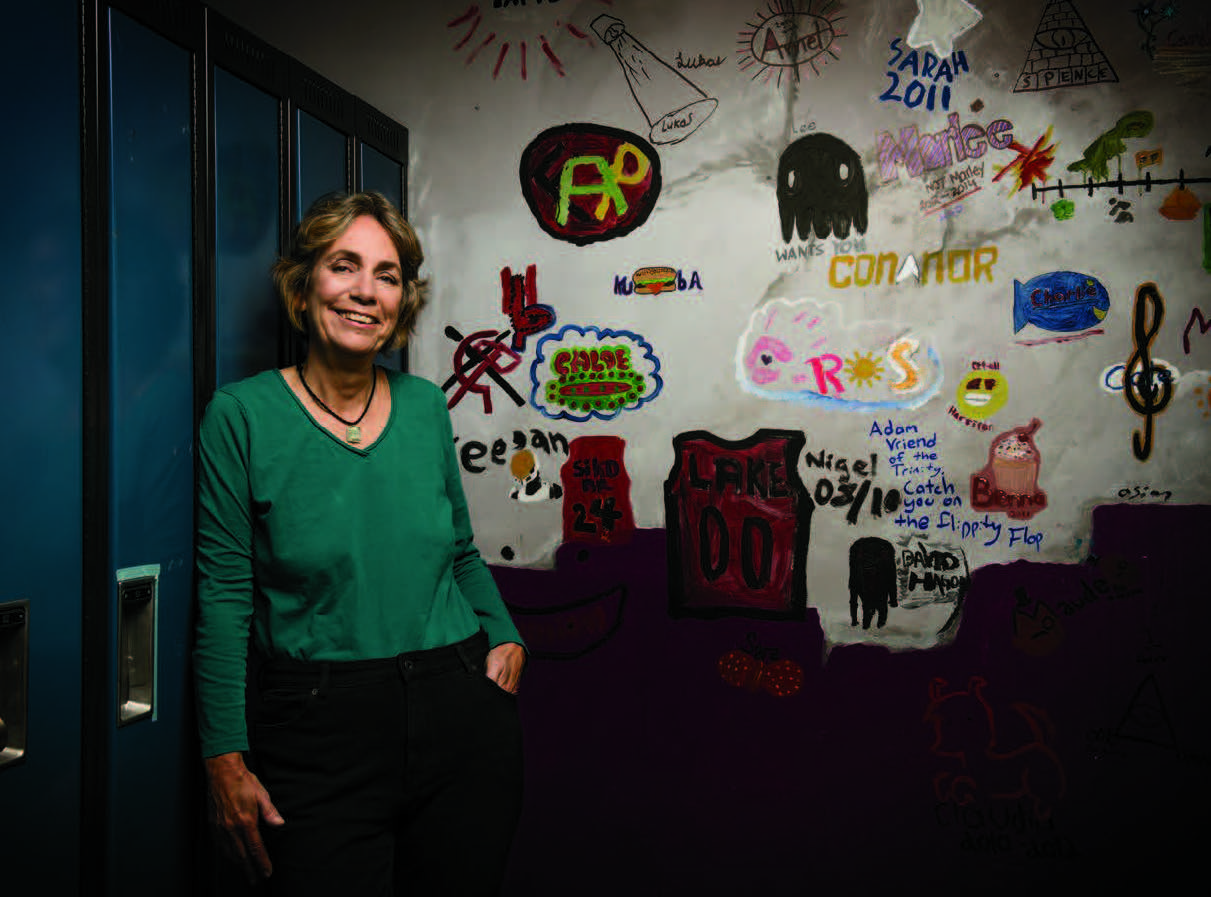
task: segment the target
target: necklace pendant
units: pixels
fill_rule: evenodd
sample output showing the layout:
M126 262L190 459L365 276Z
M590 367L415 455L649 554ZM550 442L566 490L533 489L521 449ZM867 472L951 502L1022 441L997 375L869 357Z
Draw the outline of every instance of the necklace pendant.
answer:
M354 425L352 426L348 426L346 430L346 441L352 444L360 443L361 439L361 430L360 426Z

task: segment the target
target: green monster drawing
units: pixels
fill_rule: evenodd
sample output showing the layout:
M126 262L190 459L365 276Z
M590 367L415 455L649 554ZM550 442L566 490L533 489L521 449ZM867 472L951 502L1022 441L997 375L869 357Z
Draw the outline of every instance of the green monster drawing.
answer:
M1123 141L1125 139L1143 137L1151 132L1155 120L1151 112L1140 110L1128 113L1119 119L1115 126L1101 135L1084 150L1082 158L1068 165L1067 170L1075 172L1084 172L1093 180L1105 181L1109 179L1108 164L1112 157L1117 163L1119 177L1121 177L1121 157L1127 148Z

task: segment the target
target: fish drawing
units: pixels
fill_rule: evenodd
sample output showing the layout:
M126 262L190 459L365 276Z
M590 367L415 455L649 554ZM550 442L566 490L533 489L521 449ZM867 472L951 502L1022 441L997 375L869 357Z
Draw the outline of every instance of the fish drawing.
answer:
M1024 284L1015 280L1013 309L1014 333L1018 332L1029 323L1045 330L1060 332L1074 332L1092 327L1103 321L1108 313L1110 304L1107 290L1097 279L1085 274L1069 271L1059 271L1036 276Z

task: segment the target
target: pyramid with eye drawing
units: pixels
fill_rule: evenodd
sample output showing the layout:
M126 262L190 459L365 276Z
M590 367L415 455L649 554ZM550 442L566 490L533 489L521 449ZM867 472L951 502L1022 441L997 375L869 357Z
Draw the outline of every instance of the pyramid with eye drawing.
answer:
M1049 0L1036 31L1023 68L1014 85L1013 92L1030 92L1086 84L1118 81L1117 75L1084 22L1072 0Z

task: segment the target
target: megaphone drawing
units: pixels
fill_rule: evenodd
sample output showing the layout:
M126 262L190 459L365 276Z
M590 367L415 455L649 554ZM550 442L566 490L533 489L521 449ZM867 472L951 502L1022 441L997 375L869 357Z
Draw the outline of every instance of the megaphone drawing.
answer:
M712 115L719 101L710 97L671 66L655 55L626 31L623 21L603 13L590 24L597 36L612 49L621 65L631 91L650 125L649 141L657 145L678 143L692 134Z

